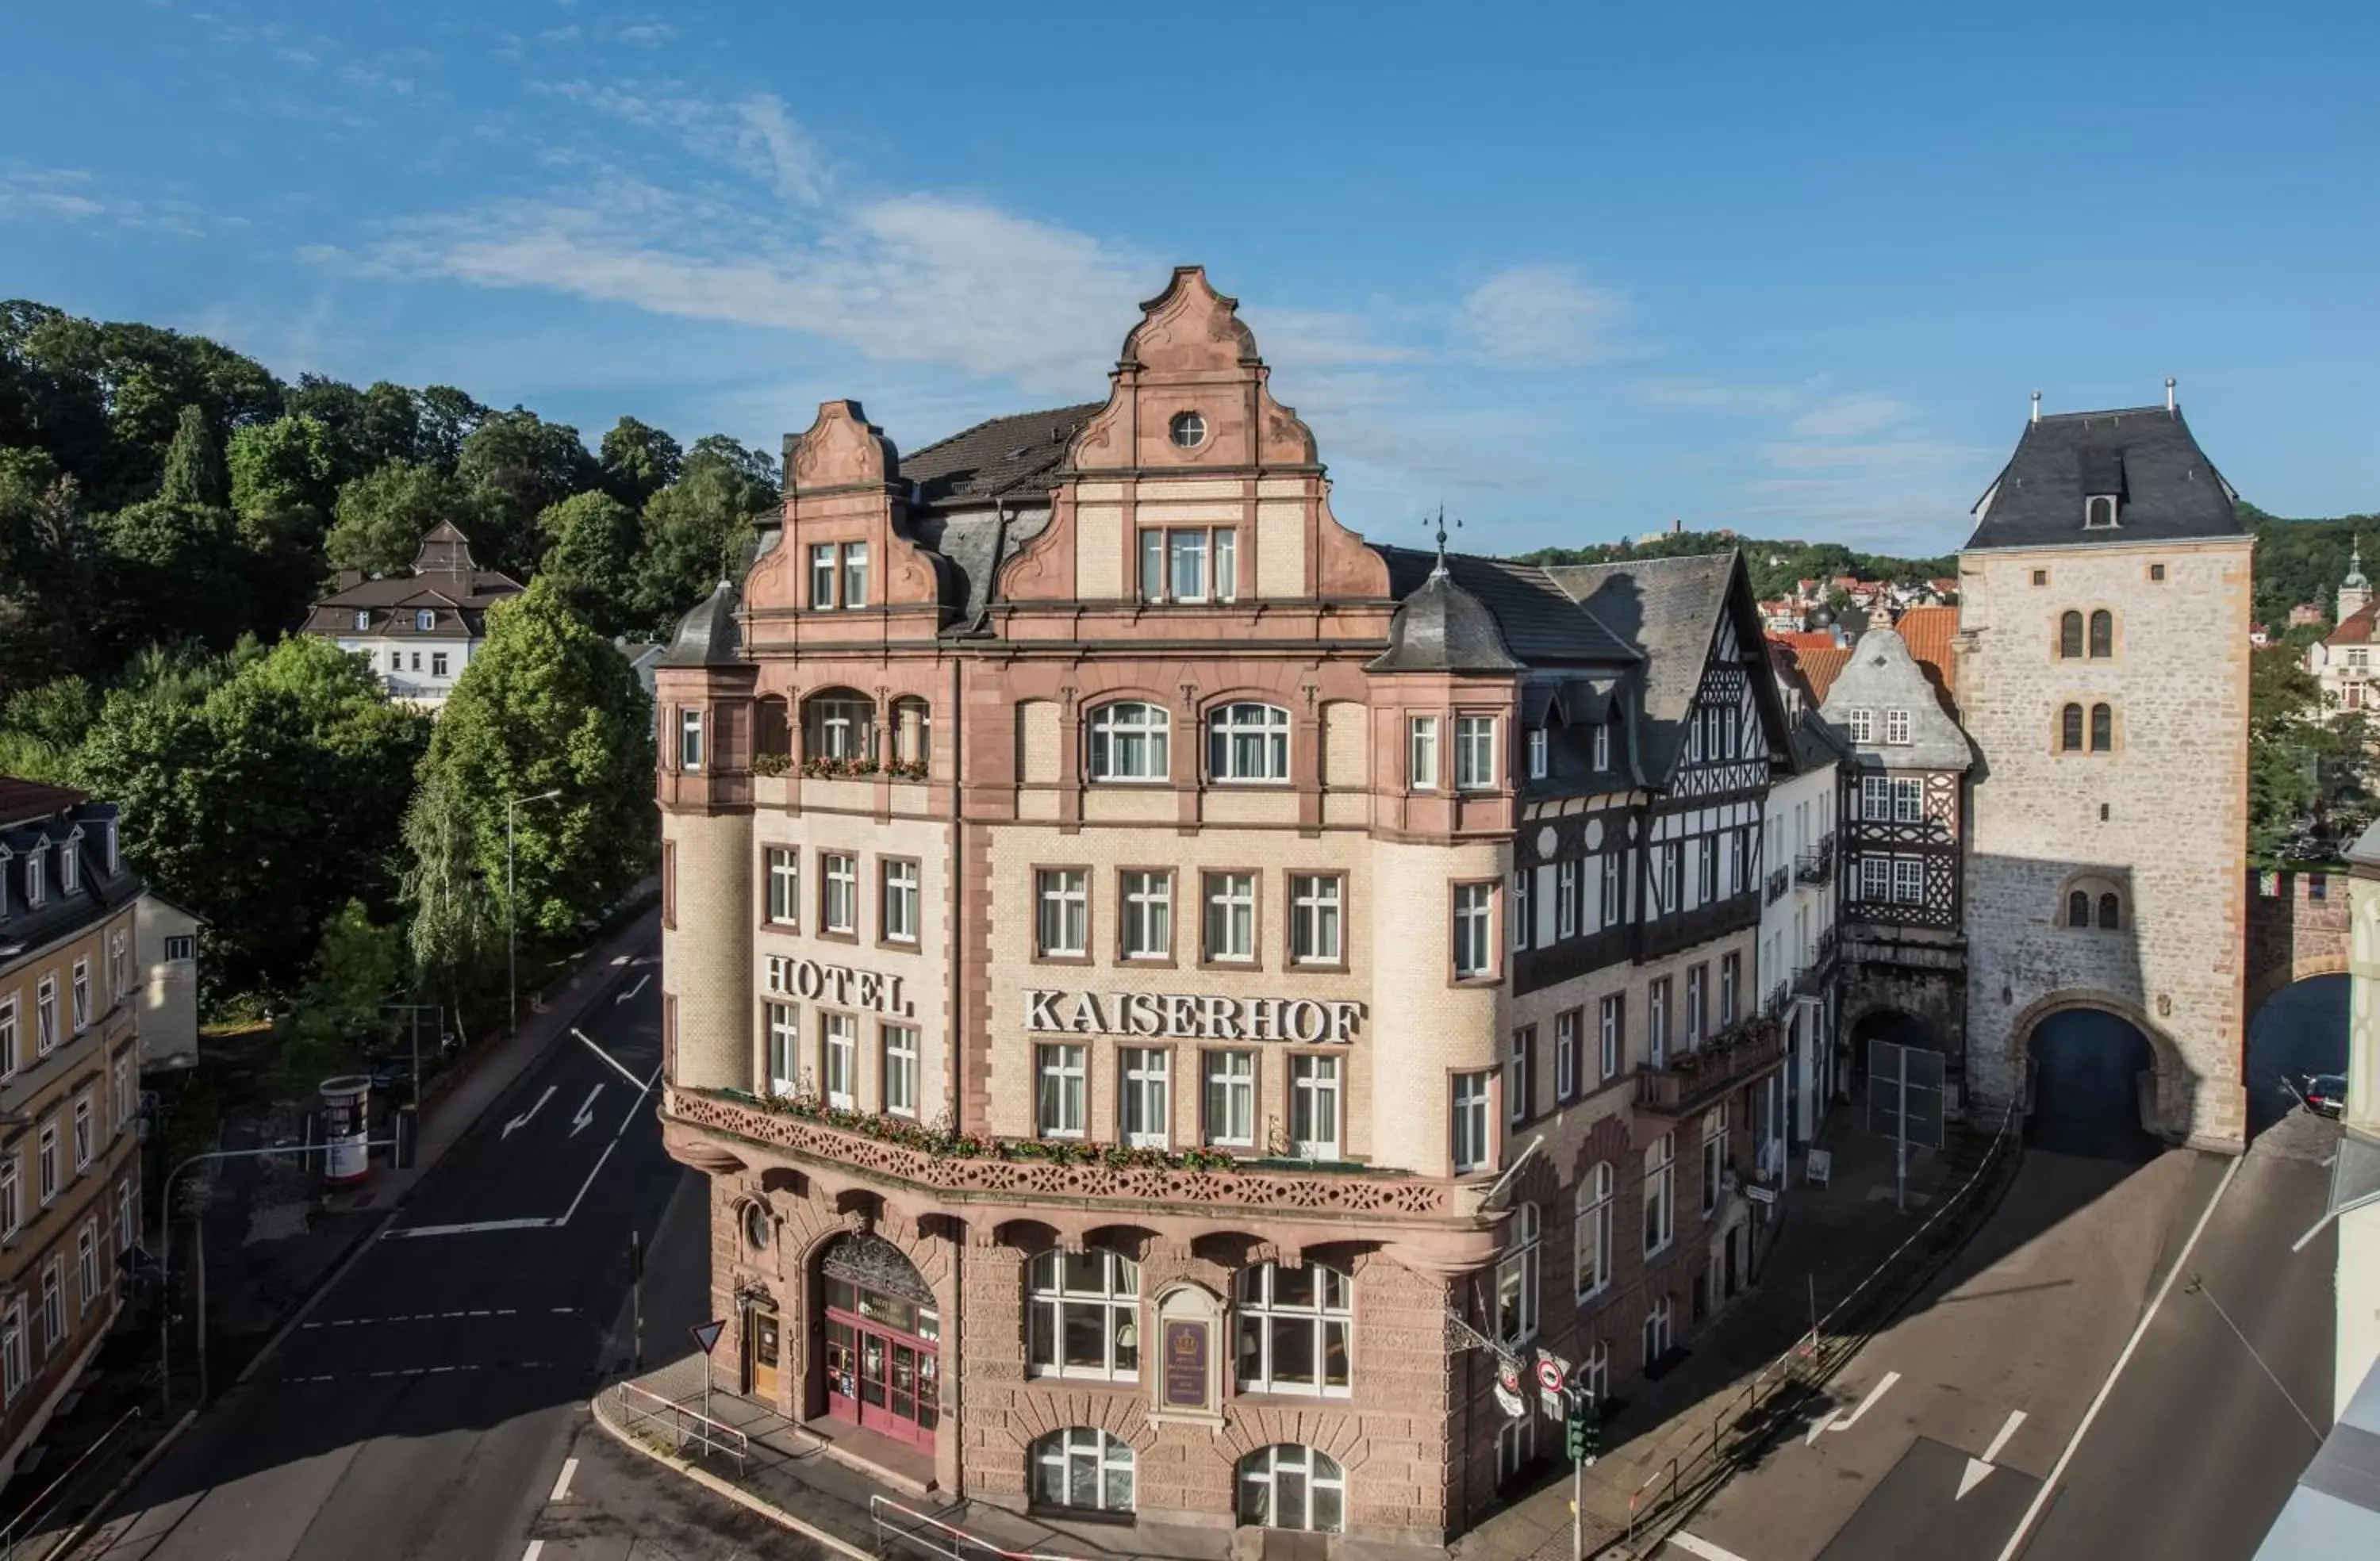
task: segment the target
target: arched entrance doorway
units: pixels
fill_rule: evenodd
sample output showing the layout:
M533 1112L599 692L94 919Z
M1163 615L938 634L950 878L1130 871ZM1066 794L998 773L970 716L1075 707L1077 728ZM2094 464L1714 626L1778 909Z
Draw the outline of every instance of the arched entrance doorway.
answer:
M2253 1011L2247 1041L2246 1079L2250 1134L2260 1133L2282 1119L2297 1103L2288 1085L2301 1085L2305 1075L2343 1072L2348 1056L2350 979L2345 974L2327 974L2299 980L2272 994Z
M2144 1032L2116 1012L2078 1006L2053 1012L2036 1022L2027 1042L2027 1055L2031 1076L2031 1107L2026 1128L2028 1144L2052 1153L2136 1161L2153 1158L2164 1146L2143 1125L2143 1095L2154 1087L2155 1050Z
M1852 1022L1849 1033L1851 1090L1854 1099L1864 1100L1874 1043L1880 1042L1934 1051L1946 1049L1933 1028L1924 1021L1900 1009L1877 1008L1861 1014Z
M818 1306L816 1338L820 1340L819 1401L809 1409L930 1453L938 1428L940 1313L932 1290L912 1263L892 1242L869 1232L837 1237L821 1250L816 1262L817 1282L809 1288Z

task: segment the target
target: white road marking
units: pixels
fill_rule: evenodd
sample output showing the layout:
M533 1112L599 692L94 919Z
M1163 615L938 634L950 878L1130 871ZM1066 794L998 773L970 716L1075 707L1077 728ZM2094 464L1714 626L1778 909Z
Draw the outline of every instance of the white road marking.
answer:
M544 1547L544 1542L540 1540L529 1540L521 1561L539 1561Z
M1997 1462L2002 1450L2028 1416L2022 1410L2011 1410L2001 1428L1981 1456L1985 1462Z
M501 1231L552 1228L559 1222L549 1216L534 1216L516 1218L393 1228L382 1233L381 1240L388 1240Z
M549 1498L549 1502L560 1502L567 1499L571 1483L580 1461L576 1457L565 1460Z
M556 1092L558 1086L549 1085L527 1112L507 1121L501 1135L500 1139L508 1139L515 1131L524 1126L536 1116L542 1107Z
M2069 1441L2022 1518L1997 1561L2015 1561L2070 1461L2180 1276L2217 1206L2245 1162L2245 1156L2233 1158L2152 1301Z
M492 1310L430 1312L373 1317L353 1317L302 1323L301 1329L312 1329L454 1319L470 1316L510 1316L518 1314L517 1309L504 1308ZM556 1312L566 1312L574 1309L555 1308Z
M1837 1431L1848 1430L1900 1379L1898 1371L1888 1371L1847 1416L1837 1419L1830 1428Z
M632 1071L577 1027L573 1025L570 1032L600 1058L619 1072L632 1084L640 1084L640 1094L645 1086Z
M593 1120L592 1107L606 1085L600 1081L592 1089L573 1119L570 1136L574 1138Z
M618 1007L638 996L650 981L650 972L640 975L638 982L626 991L615 997L614 1003Z
M1673 1532L1668 1538L1667 1543L1704 1561L1746 1561L1735 1553L1681 1530Z

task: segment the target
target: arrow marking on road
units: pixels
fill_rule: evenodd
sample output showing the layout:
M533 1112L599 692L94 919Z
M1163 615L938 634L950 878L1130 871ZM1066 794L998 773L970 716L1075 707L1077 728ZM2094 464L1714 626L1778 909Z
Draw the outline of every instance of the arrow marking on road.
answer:
M1838 1431L1848 1430L1900 1379L1899 1372L1888 1372L1848 1415L1838 1419L1832 1424L1831 1429Z
M592 1106L606 1086L599 1082L592 1089L573 1119L570 1137L575 1138L580 1131L592 1123Z
M502 1139L508 1139L515 1131L524 1126L536 1116L542 1107L556 1092L556 1086L549 1085L532 1107L526 1112L507 1121L501 1135Z
M614 1006L620 1006L638 996L650 981L650 974L640 974L638 981L631 988L614 998Z
M2025 1410L2013 1410L1980 1458L1969 1457L1963 1470L1955 1500L1962 1499L1995 1470L1998 1455L2026 1418Z

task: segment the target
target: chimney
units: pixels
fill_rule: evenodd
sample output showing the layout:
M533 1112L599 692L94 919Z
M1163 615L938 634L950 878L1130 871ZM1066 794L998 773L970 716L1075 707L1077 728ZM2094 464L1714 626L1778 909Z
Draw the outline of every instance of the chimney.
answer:
M2031 407L2030 421L2036 425L2040 419L2041 410L2040 405L2042 397L2040 392L2036 390L2031 393Z
M2168 376L2165 380L2166 398L2166 408L2169 416L2177 410L2176 391L2177 382L2174 377Z

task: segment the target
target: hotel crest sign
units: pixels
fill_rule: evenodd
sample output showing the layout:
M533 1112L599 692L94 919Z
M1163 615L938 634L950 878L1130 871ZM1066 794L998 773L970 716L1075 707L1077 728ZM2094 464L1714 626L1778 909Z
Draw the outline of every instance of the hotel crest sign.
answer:
M1352 1040L1366 1012L1361 1001L1190 994L1071 992L1053 989L1026 989L1023 994L1027 1031L1152 1038L1344 1045Z

